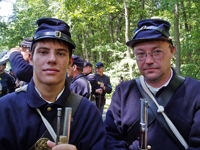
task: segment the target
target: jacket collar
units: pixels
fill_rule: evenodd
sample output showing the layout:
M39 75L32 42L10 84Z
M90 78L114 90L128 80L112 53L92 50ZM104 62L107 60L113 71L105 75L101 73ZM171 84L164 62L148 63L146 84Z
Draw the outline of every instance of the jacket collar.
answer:
M41 98L35 88L35 86L33 80L33 78L28 85L26 97L27 99L27 103L28 103L30 107L37 108L39 108L40 107L48 104L45 100ZM70 93L69 85L68 84L66 80L65 84L65 88L62 94L61 95L53 104L58 105L62 107L63 107Z

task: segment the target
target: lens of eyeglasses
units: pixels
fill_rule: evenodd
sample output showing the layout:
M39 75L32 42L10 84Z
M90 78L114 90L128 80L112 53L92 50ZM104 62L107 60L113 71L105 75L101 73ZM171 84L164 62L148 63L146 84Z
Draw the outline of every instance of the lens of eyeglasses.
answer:
M149 54L156 60L162 59L164 55L164 53L167 51L156 50L154 51L153 51L150 53L140 52L135 54L137 60L142 61L146 59L147 55L148 54Z

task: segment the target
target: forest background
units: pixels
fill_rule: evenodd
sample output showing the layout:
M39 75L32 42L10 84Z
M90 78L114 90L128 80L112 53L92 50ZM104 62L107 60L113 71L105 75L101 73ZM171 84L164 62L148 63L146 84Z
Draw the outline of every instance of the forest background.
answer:
M131 39L137 26L137 22L143 19L152 18L164 19L171 23L171 27L170 31L176 50L175 56L171 63L176 70L177 73L183 76L189 76L199 80L200 78L200 61L199 57L200 51L200 0L16 0L14 4L13 15L8 18L8 22L0 13L0 53L13 47L16 47L24 38L33 36L37 26L36 22L39 18L46 17L52 17L60 19L68 23L70 27L72 38L76 44L76 48L74 54L82 57L84 61L90 61L94 67L97 62L103 62L105 67L105 74L110 77L113 88L114 90L119 80L119 76L123 76L125 81L136 78L140 76L133 53L133 51L126 46L126 41Z

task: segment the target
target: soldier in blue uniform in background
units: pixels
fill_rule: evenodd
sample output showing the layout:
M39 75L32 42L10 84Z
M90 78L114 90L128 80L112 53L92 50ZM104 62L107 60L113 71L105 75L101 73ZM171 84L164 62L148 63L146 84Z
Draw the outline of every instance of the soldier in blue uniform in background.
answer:
M148 115L153 113L154 121L149 116L148 139L148 144L152 150L181 150L185 149L190 150L200 150L200 82L189 77L185 78L177 75L173 68L171 68L171 59L173 58L175 51L169 32L170 27L170 23L166 21L158 19L146 19L138 22L138 27L135 31L133 38L126 44L133 49L136 59L138 67L142 75L141 77L135 80L127 81L118 85L113 95L110 107L107 112L106 116L105 125L107 131L109 150L116 149L125 150L129 149L134 150L138 149L140 140L139 135L140 129L139 125L140 111L140 98L148 98L150 106ZM155 98L155 102L147 97L153 93L152 99ZM139 91L140 85L147 86L144 91L142 87ZM178 132L173 132L167 129L174 129L175 131L175 126ZM168 124L170 120L175 125ZM179 135L179 139L174 136ZM166 116L162 117L164 112ZM164 121L160 121L163 117ZM149 90L151 92L145 92ZM168 117L169 120L165 119Z
M15 84L14 80L9 74L5 72L6 64L6 63L1 64L0 62L0 97L4 96L5 95L14 91L15 89ZM5 55L6 51L5 51L1 53L0 58L1 58Z
M112 91L112 87L110 82L110 78L104 74L103 75L104 67L104 66L102 62L98 62L96 65L96 71L97 73L95 75L98 85L99 85L96 90L96 94L97 92L98 94L96 101L96 105L98 108L101 114L103 114L104 104L105 106L106 100L105 95L106 93L110 94Z
M38 27L34 35L31 48L30 63L33 67L33 77L27 86L22 87L16 91L1 98L0 101L0 113L2 114L0 117L0 150L27 150L34 146L38 139L43 140L42 145L46 143L50 147L54 150L55 149L84 150L88 149L99 150L105 149L106 143L106 132L100 115L97 108L87 99L71 92L66 81L66 73L68 68L72 66L73 62L72 52L75 47L75 45L71 38L71 35L69 31L69 27L65 22L58 19L50 18L42 18L37 21ZM49 141L45 142L42 136L49 127L42 122L46 119L46 123L51 124L57 115L57 108L69 107L68 102L76 101L76 99L68 99L71 94L81 99L78 104L75 103L77 108L73 116L73 120L71 124L69 144L56 145L56 143ZM50 136L43 136L52 140L57 139ZM53 129L56 126L52 125ZM62 134L61 130L60 134Z
M20 48L13 48L8 52L9 56L9 60L14 73L18 80L23 81L23 85L25 85L29 83L33 75L33 69L31 65L29 63L29 56L31 44L30 38L24 38L21 44L19 44Z
M94 74L92 74L92 64L89 62L84 62L84 65L83 72L86 78L90 83L92 88L91 96L90 100L96 105L96 97L95 95L96 89L98 86L96 78Z
M72 78L72 81L70 83L70 90L75 93L79 95L81 95L87 98L88 99L90 98L91 94L91 86L90 84L86 79L83 73L84 61L83 62L82 58L78 57L77 55L73 55L74 60L72 65L69 69L68 67L67 73L68 77Z

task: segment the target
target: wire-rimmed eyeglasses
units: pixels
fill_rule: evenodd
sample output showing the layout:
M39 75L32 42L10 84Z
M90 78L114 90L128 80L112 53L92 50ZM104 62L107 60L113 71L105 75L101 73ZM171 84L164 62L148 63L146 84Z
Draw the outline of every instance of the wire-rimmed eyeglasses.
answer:
M148 54L149 54L156 60L162 59L164 55L164 52L165 54L166 50L165 51L159 50L155 50L150 53L147 53L142 51L136 52L135 55L137 60L142 61L146 59L147 55Z

